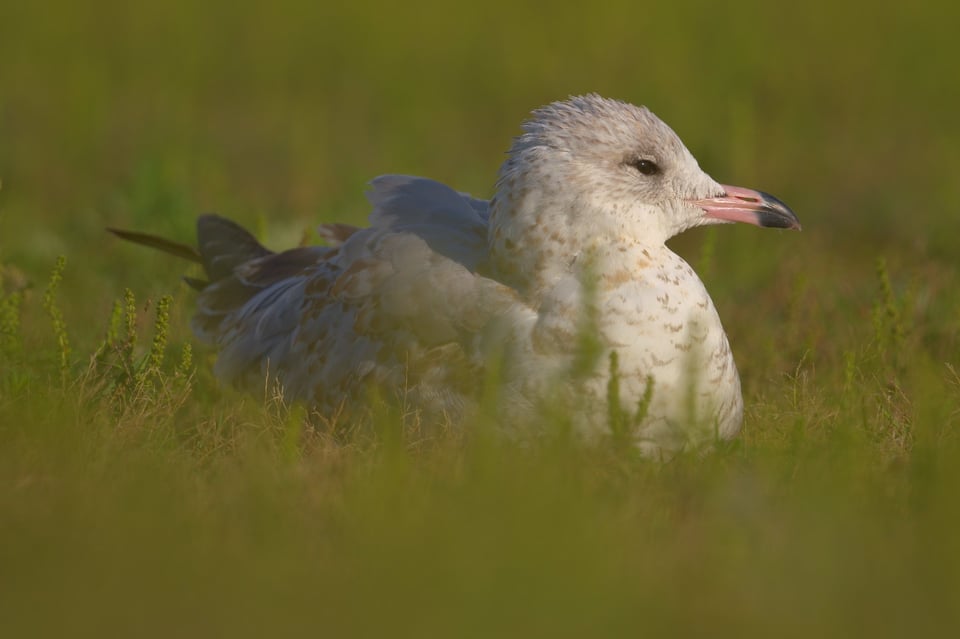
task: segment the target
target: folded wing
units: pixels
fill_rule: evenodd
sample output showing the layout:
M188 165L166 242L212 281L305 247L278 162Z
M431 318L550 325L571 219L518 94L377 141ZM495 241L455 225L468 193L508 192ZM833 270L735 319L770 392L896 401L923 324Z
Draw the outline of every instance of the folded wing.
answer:
M193 326L197 336L221 350L215 370L220 377L247 387L263 388L265 374L281 383L288 398L308 401L322 411L334 411L343 402L357 399L372 385L409 392L422 408L457 414L469 400L492 350L521 337L537 318L510 287L479 274L487 261L485 204L431 180L401 176L385 176L374 180L368 196L373 206L369 228L329 227L334 246L298 248L279 253L270 252L239 226L216 216L203 216L198 224L200 255L211 283L201 291Z

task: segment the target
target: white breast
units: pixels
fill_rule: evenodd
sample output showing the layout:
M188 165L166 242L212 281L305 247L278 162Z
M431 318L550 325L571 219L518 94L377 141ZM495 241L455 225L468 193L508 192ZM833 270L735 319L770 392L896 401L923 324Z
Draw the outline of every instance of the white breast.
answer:
M584 307L592 301L601 351L584 385L592 405L579 416L578 423L586 433L600 434L610 432L606 407L610 377L609 353L616 350L618 362L619 394L623 411L633 414L646 394L648 381L653 380L653 390L643 418L634 434L639 446L649 453L697 446L715 438L730 439L738 433L742 419L742 399L738 374L720 319L705 288L690 266L666 247L616 246L605 247L597 259L599 275L594 292L585 287L581 276L565 278L543 292L539 317L532 336L533 349L540 355L537 371L527 371L547 381L569 364L584 320ZM530 385L531 392L543 393L541 385ZM615 259L619 267L609 268L604 265ZM553 366L543 365L553 354Z

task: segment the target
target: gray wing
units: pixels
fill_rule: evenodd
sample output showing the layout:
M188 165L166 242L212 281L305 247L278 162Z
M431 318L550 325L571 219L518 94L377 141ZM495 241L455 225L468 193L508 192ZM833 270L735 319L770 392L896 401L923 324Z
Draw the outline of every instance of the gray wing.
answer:
M521 301L514 290L476 272L486 261L486 223L479 202L432 180L389 175L372 181L370 227L338 233L336 246L299 248L281 253L252 254L250 260L235 265L229 275L211 283L200 295L194 328L199 337L220 347L216 374L235 383L262 389L266 374L280 381L288 398L306 400L324 411L334 411L345 401L358 400L372 383L388 390L403 389L427 409L456 413L471 395L489 350L515 327L529 327L537 315ZM201 231L201 254L206 262L220 264L235 261L236 249L219 243L230 261L204 254L205 241Z
M373 207L369 220L371 228L387 233L409 233L423 239L432 250L453 260L474 271L487 262L488 203L458 192L439 182L427 178L399 175L385 175L373 179L367 197Z

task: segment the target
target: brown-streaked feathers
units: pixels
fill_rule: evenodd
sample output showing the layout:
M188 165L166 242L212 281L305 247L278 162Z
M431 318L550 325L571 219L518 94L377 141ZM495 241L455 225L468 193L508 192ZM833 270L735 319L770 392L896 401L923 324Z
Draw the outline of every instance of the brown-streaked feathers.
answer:
M630 435L642 453L653 456L736 436L742 423L743 404L738 373L717 310L693 269L665 243L685 229L739 218L710 216L705 202L727 202L730 190L705 173L674 132L649 110L592 94L554 103L534 112L500 170L494 199L480 200L429 179L398 175L380 176L371 182L369 226L362 229L342 224L324 224L317 231L329 246L304 246L274 254L234 222L209 214L198 219L198 249L146 234L110 229L116 236L202 264L209 282L187 280L200 291L192 325L197 338L218 350L215 372L220 379L260 393L276 381L287 400L306 402L319 415L339 414L344 408L369 411L371 389L382 397L395 396L403 406L456 423L493 396L499 418L510 427L539 419L541 406L568 413L575 432L590 437L607 434L611 383L617 380L620 409L633 420ZM585 364L581 346L586 330L598 348ZM636 158L657 168L652 174L633 166ZM615 355L619 367L612 371L606 359ZM495 381L494 395L484 388Z

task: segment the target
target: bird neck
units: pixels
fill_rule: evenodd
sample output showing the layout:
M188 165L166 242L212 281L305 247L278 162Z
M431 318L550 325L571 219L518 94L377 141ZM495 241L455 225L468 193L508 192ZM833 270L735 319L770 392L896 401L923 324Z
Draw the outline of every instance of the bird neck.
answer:
M500 189L491 204L488 243L494 275L529 298L536 298L538 293L557 281L571 276L604 278L608 271L621 271L616 258L618 254L646 251L651 255L672 254L664 243L671 233L652 224L643 224L643 211L618 210L590 195L572 199L564 195L567 190L561 179L556 179L537 189Z

